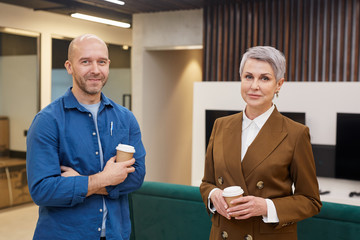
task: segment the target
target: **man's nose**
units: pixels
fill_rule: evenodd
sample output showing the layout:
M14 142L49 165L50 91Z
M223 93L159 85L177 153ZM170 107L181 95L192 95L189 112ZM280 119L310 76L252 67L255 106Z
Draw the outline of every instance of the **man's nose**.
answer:
M99 74L100 72L99 67L97 63L98 62L93 62L91 68L91 72L94 74Z

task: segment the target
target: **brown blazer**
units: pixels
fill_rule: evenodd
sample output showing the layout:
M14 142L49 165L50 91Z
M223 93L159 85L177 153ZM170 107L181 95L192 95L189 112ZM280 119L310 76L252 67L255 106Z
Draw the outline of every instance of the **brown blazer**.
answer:
M315 167L308 127L293 121L279 113L275 107L273 112L248 149L241 163L242 113L237 114L217 119L215 122L206 155L204 175L200 189L203 200L207 208L208 195L213 188L223 189L229 186L236 185L241 186L244 190L244 195L251 195L270 199L274 202L280 223L273 224L263 222L261 217L254 217L247 220L228 220L216 212L212 217L212 226L210 239L227 239L266 240L270 239L283 240L297 240L296 222L312 216L318 213L322 205L320 199ZM293 182L295 187L294 194L292 190Z

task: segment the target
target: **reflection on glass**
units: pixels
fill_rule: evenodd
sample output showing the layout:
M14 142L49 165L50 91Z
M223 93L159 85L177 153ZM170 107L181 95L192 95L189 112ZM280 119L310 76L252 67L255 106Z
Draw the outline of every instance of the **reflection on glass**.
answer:
M131 77L130 73L131 71L130 64L131 48L127 48L119 45L108 44L109 50L109 57L111 61L110 65L109 78L106 85L103 89L103 93L108 97L117 103L131 109ZM71 40L72 39L60 39L52 38L52 91L51 95L52 101L63 95L70 86L72 86L72 76L68 74L64 66L64 64L67 58L67 54L68 46Z
M53 101L64 94L69 87L72 86L72 76L68 74L64 66L64 64L67 59L67 52L68 46L71 40L72 39L56 39L52 38L52 75L51 90L52 88L51 96L51 100Z
M26 150L26 131L29 127L35 115L39 109L39 84L38 42L38 38L39 34L33 33L28 33L20 30L5 28L0 28L0 116L6 116L9 120L9 143L10 155L14 155L18 157L24 157Z

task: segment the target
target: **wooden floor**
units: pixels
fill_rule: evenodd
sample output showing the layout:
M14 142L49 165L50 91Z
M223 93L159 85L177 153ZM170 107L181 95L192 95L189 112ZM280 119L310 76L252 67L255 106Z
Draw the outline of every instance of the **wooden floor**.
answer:
M12 240L31 240L32 238L38 216L38 207L33 203L28 203L22 205L4 209L0 209L0 233L1 239Z

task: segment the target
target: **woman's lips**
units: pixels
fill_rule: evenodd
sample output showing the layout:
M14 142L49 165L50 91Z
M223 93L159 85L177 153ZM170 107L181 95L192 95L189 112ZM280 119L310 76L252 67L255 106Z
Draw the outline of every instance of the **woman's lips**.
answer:
M248 94L249 97L254 98L260 98L261 96L262 95L254 94Z

